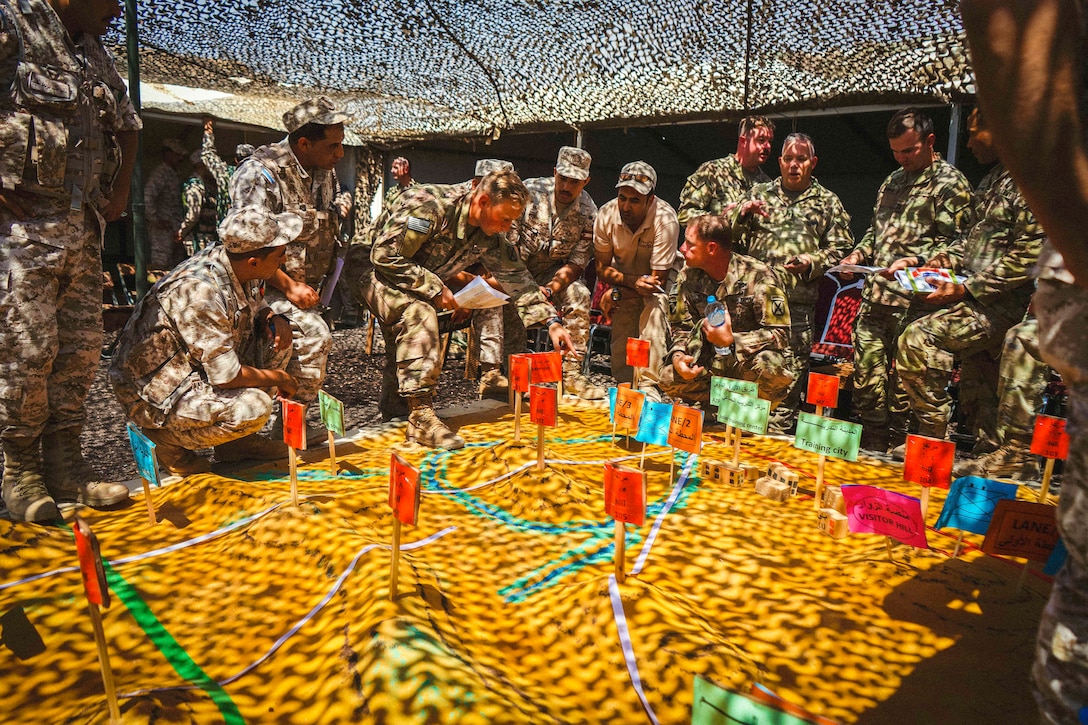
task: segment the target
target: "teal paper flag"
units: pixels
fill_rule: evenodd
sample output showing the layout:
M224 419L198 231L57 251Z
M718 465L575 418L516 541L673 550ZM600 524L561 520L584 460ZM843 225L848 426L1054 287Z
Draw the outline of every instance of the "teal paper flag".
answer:
M668 447L668 435L672 411L672 405L668 403L659 403L646 400L643 404L638 431L635 436L635 440L647 444Z

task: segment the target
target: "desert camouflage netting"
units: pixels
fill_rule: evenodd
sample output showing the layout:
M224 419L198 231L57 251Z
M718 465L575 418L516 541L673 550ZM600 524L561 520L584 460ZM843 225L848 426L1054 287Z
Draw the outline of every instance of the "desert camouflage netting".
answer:
M230 102L156 104L160 110L203 113L280 129L279 115L295 101L322 92L347 106L355 115L352 135L365 140L493 135L501 131L599 127L738 116L745 108L775 111L922 100L946 101L970 91L972 83L956 0L798 0L789 3L754 0L749 3L691 0L633 4L614 0L395 0L376 4L337 0L240 0L231 3L195 0L183 3L143 2L138 13L143 80L217 89L240 95Z

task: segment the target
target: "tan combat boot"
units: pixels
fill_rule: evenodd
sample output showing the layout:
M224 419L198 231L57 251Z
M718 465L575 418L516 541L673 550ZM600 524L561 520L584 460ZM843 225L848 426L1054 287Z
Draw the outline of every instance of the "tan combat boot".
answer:
M583 375L577 360L564 360L563 366L564 384L564 391L577 396L585 400L598 400L605 399L608 394L605 389L591 383L587 377Z
M45 486L41 471L41 464L39 450L40 438L4 438L3 445L5 460L4 464L2 488L2 497L12 520L34 523L42 523L61 519L61 515L56 503Z
M428 394L408 398L410 410L408 421L407 438L427 447L451 450L463 448L465 444L464 439L452 432L438 417L433 409L432 396Z
M484 363L480 365L482 370L479 387L479 394L481 398L488 397L494 397L504 400L508 397L509 383L507 377L503 375L498 365Z
M976 476L990 478L1001 478L1022 481L1038 480L1040 476L1038 459L1030 453L1029 448L1019 443L1006 443L994 451L973 460L962 461L953 468L953 477Z
M255 433L214 447L215 457L219 462L233 462L247 460L270 461L281 460L289 456L288 447L282 440L282 433L280 439L266 438Z
M76 501L81 504L95 508L112 506L128 499L130 495L128 487L121 483L102 481L83 457L81 451L80 428L66 428L42 436L43 476L47 489L56 501Z
M210 461L185 448L164 440L163 433L157 429L144 428L140 431L150 440L156 444L155 454L157 463L171 474L184 477L190 475L211 472L211 466Z

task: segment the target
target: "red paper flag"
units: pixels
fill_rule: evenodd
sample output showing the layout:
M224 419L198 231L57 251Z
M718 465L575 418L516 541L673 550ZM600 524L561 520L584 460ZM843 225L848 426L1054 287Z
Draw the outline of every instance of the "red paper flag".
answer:
M840 380L838 376L815 373L809 373L807 401L809 404L832 408L837 408Z
M305 406L298 402L281 398L281 412L283 420L283 440L289 446L297 450L306 450Z
M1043 415L1038 415L1036 419L1033 437L1030 449L1030 453L1048 458L1060 459L1064 460L1068 457L1069 437L1066 431L1066 419Z
M617 393L614 419L618 430L636 433L639 427L642 407L645 397L643 393L633 390L629 387L622 386L617 389Z
M531 377L532 361L528 355L512 355L510 358L510 382L514 391L518 393L525 393L529 391Z
M650 341L637 338L628 338L626 345L626 364L632 367L636 367L645 368L649 366L650 350Z
M646 473L641 470L608 463L605 467L605 512L616 520L641 526L645 522L646 506Z
M108 609L111 603L98 541L92 530L82 519L76 516L73 526L77 551L83 583L88 601Z
M949 488L955 451L955 442L911 434L907 436L903 479L927 487Z
M668 435L668 442L670 446L692 454L699 454L701 447L701 436L703 421L703 411L682 405L674 405Z
M562 356L559 351L540 353L531 353L527 354L531 361L531 384L550 383L559 383L562 379Z
M1036 561L1047 561L1059 538L1055 517L1056 507L1041 503L1006 499L997 502L991 522L982 545L982 551L991 555L1014 556Z
M401 523L414 526L417 522L420 502L420 471L394 452L391 456L389 483L389 493L388 502L396 517Z
M530 421L535 424L550 427L557 427L557 392L555 388L533 385L530 388Z

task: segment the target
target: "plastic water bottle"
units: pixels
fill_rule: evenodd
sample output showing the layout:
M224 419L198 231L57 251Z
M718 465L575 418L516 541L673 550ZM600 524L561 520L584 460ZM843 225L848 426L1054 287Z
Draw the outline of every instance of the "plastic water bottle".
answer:
M723 304L719 302L714 295L707 296L706 319L711 326L718 327L722 326L726 322L727 316L727 312ZM715 350L718 355L726 355L731 351L726 347L715 346Z

